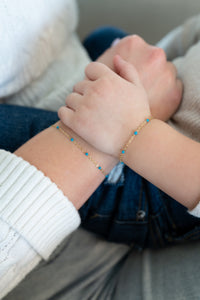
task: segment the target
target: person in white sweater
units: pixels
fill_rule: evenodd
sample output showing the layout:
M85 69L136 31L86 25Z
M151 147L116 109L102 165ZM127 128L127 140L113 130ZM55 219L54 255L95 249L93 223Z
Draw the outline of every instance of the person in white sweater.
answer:
M2 297L15 286L43 259L48 259L53 251L69 233L78 227L80 220L76 210L86 201L91 194L104 178L101 173L92 165L90 161L83 156L79 149L75 150L74 145L67 143L63 135L58 134L54 128L49 128L33 139L16 151L16 156L1 150L0 157L1 162L0 167L0 195L1 199L0 204L1 236L1 273L0 292ZM117 161L116 159L104 154L100 151L95 150L90 144L86 143L80 138L73 133L76 139L80 141L88 150L88 152L93 152L97 160L103 164L106 172L110 171ZM23 86L21 80L14 82L12 87L7 79L1 81L9 84L1 95L3 102L16 100L15 93L25 87L28 82L33 83L27 76L22 76L22 80L27 79ZM31 96L34 90L34 86L30 86L29 92ZM124 254L127 248L121 247ZM24 62L23 67L31 64ZM9 10L9 5L3 7ZM53 161L53 165L48 163ZM44 176L47 175L51 180ZM57 187L53 182L57 183Z

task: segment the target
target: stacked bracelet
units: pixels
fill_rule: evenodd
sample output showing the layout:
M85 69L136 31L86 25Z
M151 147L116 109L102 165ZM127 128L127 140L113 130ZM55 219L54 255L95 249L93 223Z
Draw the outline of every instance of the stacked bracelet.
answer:
M54 124L54 125L51 126L55 128L58 130L63 134L66 136L69 141L73 142L74 145L89 159L95 166L98 170L100 170L103 175L107 178L108 176L101 166L96 162L88 152L83 149L81 145L71 136L65 131L64 130L62 127Z
M134 130L129 139L122 149L120 153L119 159L121 163L122 161L123 163L123 157L126 152L126 151L128 147L135 137L136 137L143 127L145 127L145 125L147 125L153 118L151 115L150 117L144 120L139 126L136 130Z

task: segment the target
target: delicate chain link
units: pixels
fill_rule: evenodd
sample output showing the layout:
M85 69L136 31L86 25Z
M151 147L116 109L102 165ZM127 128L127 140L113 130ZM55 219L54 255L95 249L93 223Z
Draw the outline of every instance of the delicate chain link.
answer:
M74 145L89 159L95 166L98 170L102 172L103 175L107 178L108 176L101 166L94 160L90 154L86 151L85 150L79 143L75 141L75 139L71 136L60 126L53 124L52 127L56 128L58 130L64 135L66 136L69 141L73 142Z
M122 161L123 163L123 157L128 147L135 137L136 137L143 127L145 127L145 125L147 125L153 118L151 115L150 117L144 120L131 135L129 139L125 145L124 146L120 153L119 159L121 163Z

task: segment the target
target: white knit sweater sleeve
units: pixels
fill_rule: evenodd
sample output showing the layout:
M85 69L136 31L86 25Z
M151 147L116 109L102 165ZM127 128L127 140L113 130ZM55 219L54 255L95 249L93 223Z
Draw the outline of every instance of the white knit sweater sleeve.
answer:
M188 212L192 215L196 217L200 218L200 201L196 206L196 207L189 211Z
M3 150L0 150L0 280L0 299L19 283L38 263L42 259L48 259L51 254L54 250L63 240L68 235L80 225L80 218L77 211L71 202L63 195L62 191L58 189L56 185L40 171L21 158Z

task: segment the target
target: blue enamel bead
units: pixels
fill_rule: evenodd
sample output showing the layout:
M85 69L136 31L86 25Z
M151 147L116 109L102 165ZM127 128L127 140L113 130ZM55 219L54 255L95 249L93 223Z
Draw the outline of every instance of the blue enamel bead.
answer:
M121 150L123 151L120 153L124 154L125 152L125 150Z
M136 131L135 130L134 135L137 135L139 133Z
M85 155L88 156L89 155L86 151Z
M74 140L74 138L69 139L73 142Z

